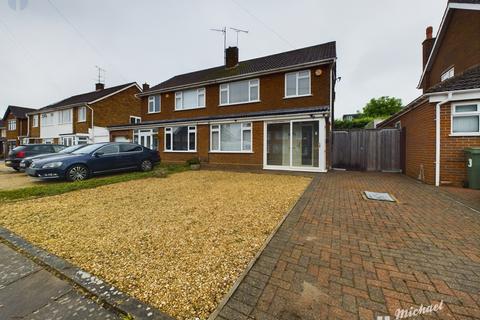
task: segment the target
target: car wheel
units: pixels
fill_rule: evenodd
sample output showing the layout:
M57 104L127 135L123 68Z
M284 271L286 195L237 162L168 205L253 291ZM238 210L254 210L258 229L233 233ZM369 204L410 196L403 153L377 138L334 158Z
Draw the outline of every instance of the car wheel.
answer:
M86 166L82 165L75 165L73 166L67 170L66 175L66 180L71 181L80 181L84 180L88 178L88 169Z
M20 171L20 169L15 167L13 167L14 170L18 172Z
M144 172L151 171L153 169L153 165L151 161L149 160L143 160L140 165L140 170Z

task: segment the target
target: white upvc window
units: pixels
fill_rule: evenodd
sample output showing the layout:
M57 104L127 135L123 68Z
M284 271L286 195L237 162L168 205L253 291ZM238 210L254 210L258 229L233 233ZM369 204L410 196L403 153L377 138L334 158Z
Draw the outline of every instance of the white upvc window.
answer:
M178 152L196 152L196 126L178 126L176 127L166 127L164 137L165 135L164 147L165 151Z
M78 112L77 116L78 116L77 122L85 122L86 120L86 107L84 106L78 108Z
M441 76L441 80L442 82L454 76L454 67L451 67L451 68L444 72Z
M13 131L16 130L16 119L10 119L12 120L8 120L8 129L9 131Z
M220 105L228 105L257 102L260 101L260 93L259 89L260 85L260 79L250 79L252 80L247 80L228 83L221 84L219 88L220 92Z
M302 70L304 71L293 72L285 74L285 98L294 97L298 97L311 95L311 83L310 70Z
M64 110L58 111L58 124L68 124L72 122L72 114L71 109L68 109Z
M451 135L464 136L480 135L480 102L467 102L469 103L454 104L452 105L451 118Z
M36 115L33 115L32 120L32 127L38 127L39 123L38 120L39 122L39 118L38 114L34 114Z
M130 124L137 124L141 122L141 117L135 116L131 116L129 117L130 119Z
M252 152L252 122L246 122L244 123L233 123L213 124L211 125L210 142L210 152Z
M185 110L201 108L205 108L205 88L197 88L199 89L184 90L175 92L175 110Z
M149 96L148 99L148 113L159 113L161 110L161 97L160 95L157 95L153 96Z

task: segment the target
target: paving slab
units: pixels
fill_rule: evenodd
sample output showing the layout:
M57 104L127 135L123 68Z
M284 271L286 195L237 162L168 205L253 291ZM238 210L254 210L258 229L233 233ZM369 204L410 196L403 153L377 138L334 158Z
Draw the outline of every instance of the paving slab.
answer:
M25 276L33 272L37 271L41 269L41 267L34 263L29 259L19 254L4 244L0 243L0 288Z

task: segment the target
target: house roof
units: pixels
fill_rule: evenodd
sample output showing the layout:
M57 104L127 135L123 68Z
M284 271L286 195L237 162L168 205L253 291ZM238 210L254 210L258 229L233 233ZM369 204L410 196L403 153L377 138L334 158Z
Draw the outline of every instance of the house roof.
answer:
M280 53L253 59L242 61L236 67L227 69L224 65L198 71L183 74L175 76L151 88L145 92L159 91L184 86L192 85L215 80L218 80L270 71L281 68L286 68L304 64L323 61L336 58L336 42L332 41L327 43Z
M480 0L449 0L435 39L434 43L427 61L422 72L417 88L420 89L425 79L425 75L427 71L431 69L433 62L438 52L441 43L444 37L449 24L451 19L453 10L480 10Z
M7 109L4 114L3 119L5 121L9 113L11 113L17 118L23 119L27 117L26 114L29 112L36 111L36 109L26 107L14 106L11 105L7 107Z
M83 94L75 95L44 107L41 108L37 111L42 111L50 109L55 109L73 105L82 104L88 104L107 97L107 96L111 95L128 88L132 86L138 86L135 81L128 83L112 87L101 90L88 92Z
M212 116L206 116L187 118L181 118L169 119L153 121L144 121L139 124L109 126L110 129L119 128L144 126L153 125L157 125L175 123L193 122L206 121L210 121L226 119L233 119L248 118L270 116L277 116L295 114L313 113L322 112L327 112L330 108L327 106L313 106L302 108L276 109L264 111L247 112L243 113L232 114Z
M462 73L443 81L428 89L425 93L431 93L453 91L464 90L480 88L480 65L477 65L466 70Z

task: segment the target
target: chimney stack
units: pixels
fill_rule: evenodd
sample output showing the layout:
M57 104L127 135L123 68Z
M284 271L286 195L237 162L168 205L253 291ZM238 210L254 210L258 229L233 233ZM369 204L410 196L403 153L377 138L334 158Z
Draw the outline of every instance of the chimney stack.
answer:
M144 92L150 89L150 88L149 84L145 82L142 86L142 88L143 92Z
M238 65L239 59L239 52L238 47L227 47L229 48L225 49L225 66L227 69L236 67Z
M435 39L433 36L433 27L429 25L426 29L426 39L423 41L422 45L423 53L423 68L424 70L427 63L429 57L435 41Z
M101 83L99 82L95 84L95 90L98 91L103 90L105 87L104 83Z

